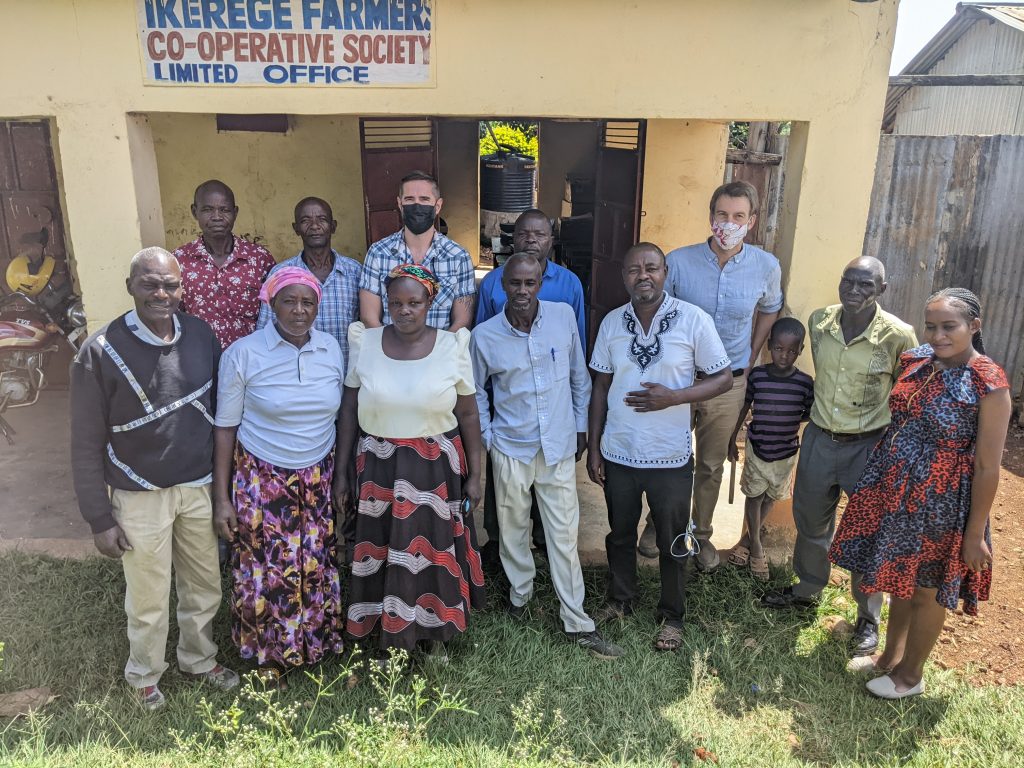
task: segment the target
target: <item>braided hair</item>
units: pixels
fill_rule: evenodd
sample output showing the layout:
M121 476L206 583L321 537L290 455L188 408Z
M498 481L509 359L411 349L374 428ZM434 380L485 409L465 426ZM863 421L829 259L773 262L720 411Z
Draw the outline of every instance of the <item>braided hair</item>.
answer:
M981 307L979 298L972 292L966 288L950 287L934 292L928 299L926 305L939 300L945 300L962 310L966 320L981 319ZM973 348L984 355L985 351L981 330L978 330L972 337Z

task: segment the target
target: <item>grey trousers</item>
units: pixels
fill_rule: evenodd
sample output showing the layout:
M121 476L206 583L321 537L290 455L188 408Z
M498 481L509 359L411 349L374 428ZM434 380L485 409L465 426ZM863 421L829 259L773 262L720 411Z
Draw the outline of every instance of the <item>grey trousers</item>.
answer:
M793 511L797 534L792 565L800 580L793 588L794 594L803 597L816 597L827 584L831 569L828 552L835 533L836 513L841 491L851 494L865 467L869 453L878 439L877 435L865 439L842 443L834 441L813 423L809 423L805 430L799 456L793 495ZM858 607L858 618L866 618L878 625L883 601L882 593L865 594L860 589L860 574L851 573L851 590Z

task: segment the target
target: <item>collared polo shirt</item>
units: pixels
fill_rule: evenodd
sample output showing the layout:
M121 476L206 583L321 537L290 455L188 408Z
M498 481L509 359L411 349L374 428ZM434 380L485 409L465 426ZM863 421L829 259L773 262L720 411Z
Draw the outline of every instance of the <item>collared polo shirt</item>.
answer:
M813 311L807 323L815 370L814 402L811 412L811 421L821 428L837 433L857 434L883 428L891 422L887 398L899 372L899 358L902 353L917 346L917 339L912 327L878 306L875 316L865 330L847 344L841 327L842 305L837 304Z
M201 236L173 251L182 272L182 289L181 310L205 321L213 330L223 349L238 339L254 332L260 308L259 291L268 273L275 265L274 257L264 247L234 235L232 250L222 267L216 266Z
M514 328L503 311L475 327L470 342L478 407L485 446L525 463L531 462L540 450L546 466L552 466L575 454L577 432L586 432L591 383L572 308L563 303L540 301L537 314L529 333ZM495 415L490 417L489 401L492 397ZM486 388L489 383L492 393L489 399Z
M627 392L642 390L641 382L658 383L675 390L692 386L697 369L711 375L729 368L731 363L710 316L698 307L666 295L646 334L630 303L610 312L601 323L589 365L595 372L612 374L606 423L601 442L601 456L612 462L638 468L660 468L683 467L691 457L690 405L682 404L654 412L638 412L625 404Z
M560 302L569 305L575 314L579 337L584 345L586 344L586 312L582 285L578 277L570 270L548 259L538 296L541 301ZM494 269L483 278L479 286L475 324L479 325L502 312L507 301L507 296L502 286L503 265Z
M722 268L708 241L672 250L667 256L668 276L665 288L670 295L701 308L713 318L715 326L735 369L745 368L750 360L753 319L756 312L773 313L780 310L784 302L781 287L781 268L775 256L755 246L746 244Z
M226 350L220 361L215 425L219 427L238 427L237 439L252 454L279 467L290 469L302 469L320 462L334 446L337 414L341 404L344 369L339 345L332 335L311 328L309 340L300 350L282 338L272 322L263 328L238 341Z
M356 261L333 250L334 265L325 282L321 283L322 294L317 316L313 327L334 337L341 349L343 361L347 371L348 353L348 325L358 320L359 310L358 296L361 265ZM303 260L301 252L295 256L285 260L272 269L270 274L285 267L297 267L312 272ZM272 320L273 312L267 304L261 304L256 328L263 328Z
M451 324L451 310L456 299L476 294L475 279L472 261L467 250L440 233L435 231L431 244L421 265L435 274L441 285L439 293L435 296L427 315L426 324L446 331ZM391 324L386 295L385 280L392 269L398 265L415 263L404 238L404 229L371 245L364 260L359 287L380 297L383 305L383 325Z

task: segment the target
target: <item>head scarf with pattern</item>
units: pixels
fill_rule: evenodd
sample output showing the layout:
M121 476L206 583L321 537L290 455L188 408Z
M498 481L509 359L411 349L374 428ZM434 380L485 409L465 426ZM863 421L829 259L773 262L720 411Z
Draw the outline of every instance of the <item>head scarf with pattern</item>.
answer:
M397 278L409 278L423 285L427 292L429 298L433 299L440 290L440 283L432 271L422 266L413 264L403 264L397 266L390 271L385 282L385 289Z
M260 290L259 299L269 305L278 292L288 285L298 284L310 287L316 295L318 303L321 299L322 289L319 280L309 271L303 268L289 266L273 271L267 278Z

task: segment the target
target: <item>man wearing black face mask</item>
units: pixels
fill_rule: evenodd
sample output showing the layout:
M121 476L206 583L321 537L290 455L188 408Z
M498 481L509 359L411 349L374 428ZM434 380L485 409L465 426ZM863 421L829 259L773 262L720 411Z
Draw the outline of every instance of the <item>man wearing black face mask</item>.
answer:
M476 288L473 265L467 250L434 229L434 222L441 209L443 202L436 180L428 174L418 171L405 176L400 183L398 201L404 225L400 231L371 245L365 257L360 282L360 319L368 328L391 324L391 320L386 301L385 278L394 267L404 264L415 264L431 269L442 285L428 311L427 324L439 329L452 331L471 326Z

